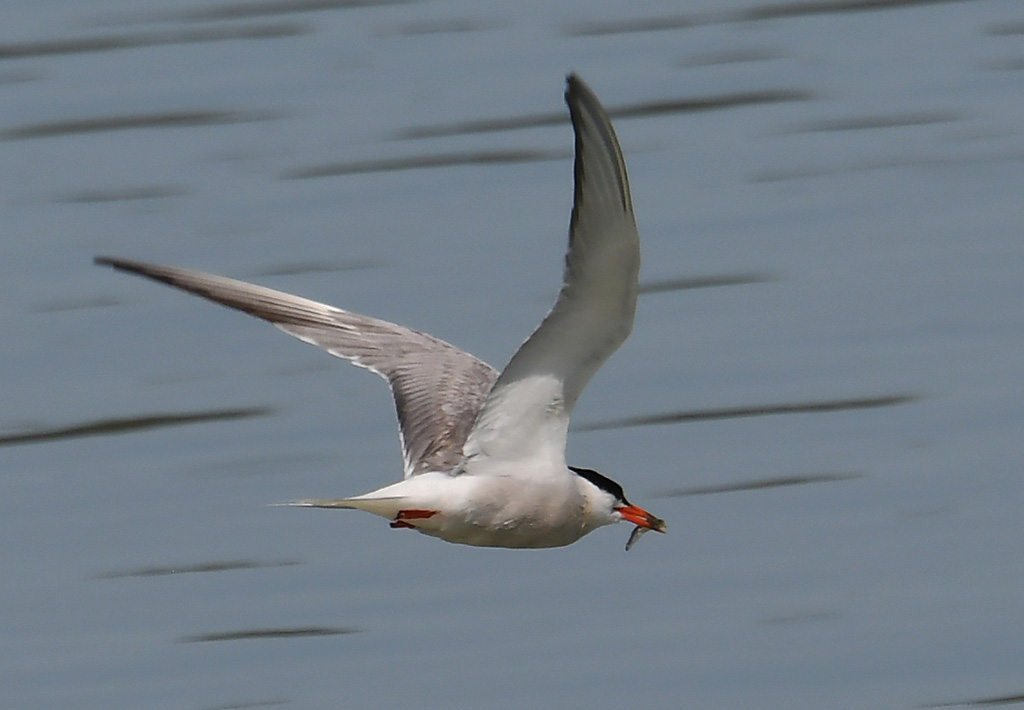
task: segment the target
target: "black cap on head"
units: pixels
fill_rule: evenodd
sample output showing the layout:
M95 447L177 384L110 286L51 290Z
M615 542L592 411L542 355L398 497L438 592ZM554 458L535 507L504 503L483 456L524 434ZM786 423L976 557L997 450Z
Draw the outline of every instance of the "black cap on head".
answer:
M579 467L569 466L570 470L587 480L598 488L607 492L626 505L631 505L626 498L622 486L613 480L594 470Z

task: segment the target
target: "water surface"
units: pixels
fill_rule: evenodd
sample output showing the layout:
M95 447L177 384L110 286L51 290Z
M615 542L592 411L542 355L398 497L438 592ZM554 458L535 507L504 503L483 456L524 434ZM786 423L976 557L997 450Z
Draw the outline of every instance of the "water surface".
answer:
M1019 515L1024 494L1024 239L1024 9L1013 0L864 2L545 3L93 0L75 3L9 2L0 34L0 171L5 227L0 243L0 365L5 373L0 421L0 704L11 707L138 708L532 707L865 708L1019 705L1024 687L1024 552ZM165 262L245 278L435 333L500 367L538 322L558 289L571 194L571 135L561 95L566 72L579 71L613 112L629 165L644 250L643 291L634 335L589 387L576 412L569 459L620 480L633 500L667 519L671 531L623 552L628 528L603 529L566 550L506 551L453 547L358 513L272 508L279 500L364 493L401 475L394 416L383 382L242 315L91 265L96 253Z

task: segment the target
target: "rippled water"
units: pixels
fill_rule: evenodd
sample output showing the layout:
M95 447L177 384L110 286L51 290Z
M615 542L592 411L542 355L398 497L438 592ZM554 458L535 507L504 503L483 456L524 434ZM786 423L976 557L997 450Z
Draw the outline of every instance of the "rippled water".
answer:
M0 35L0 311L4 409L0 413L0 704L12 707L138 708L349 707L524 707L895 708L1024 704L1024 540L1020 525L1024 455L1024 7L1014 0L598 3L373 2L286 0L190 3L95 0L75 3L8 2ZM274 501L362 493L401 476L392 406L380 381L241 315L91 265L96 253L133 257L233 275L430 331L500 366L539 321L558 287L571 192L571 134L561 96L564 74L579 71L611 110L627 155L644 249L643 292L634 335L593 382L577 409L570 459L620 480L632 499L668 520L671 531L623 552L627 527L602 529L566 550L510 551L453 547L358 513L273 508Z

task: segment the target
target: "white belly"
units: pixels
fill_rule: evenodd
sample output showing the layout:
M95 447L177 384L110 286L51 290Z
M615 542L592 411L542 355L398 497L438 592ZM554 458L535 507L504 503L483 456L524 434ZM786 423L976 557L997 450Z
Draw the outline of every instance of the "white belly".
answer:
M429 518L410 521L413 527L425 534L441 538L450 542L479 546L518 548L547 548L571 544L593 529L586 524L586 503L573 478L533 481L519 477L507 477L466 475L449 479L448 495L437 501L437 514Z

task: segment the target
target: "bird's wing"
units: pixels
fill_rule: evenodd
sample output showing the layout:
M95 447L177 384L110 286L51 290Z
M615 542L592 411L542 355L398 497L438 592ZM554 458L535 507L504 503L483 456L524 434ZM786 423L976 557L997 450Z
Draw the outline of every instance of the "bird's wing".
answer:
M494 385L467 440L465 471L472 472L473 461L481 457L506 461L532 460L563 468L568 424L573 409L586 383L631 332L636 307L640 251L624 160L608 115L587 85L573 74L567 80L566 98L575 135L574 196L563 286L551 311L530 338L519 348Z
M180 268L98 256L95 263L151 278L271 322L281 330L373 372L388 380L397 408L406 477L429 471L450 471L461 462L463 445L480 408L498 375L495 370L472 355L428 334L275 290L224 277Z

